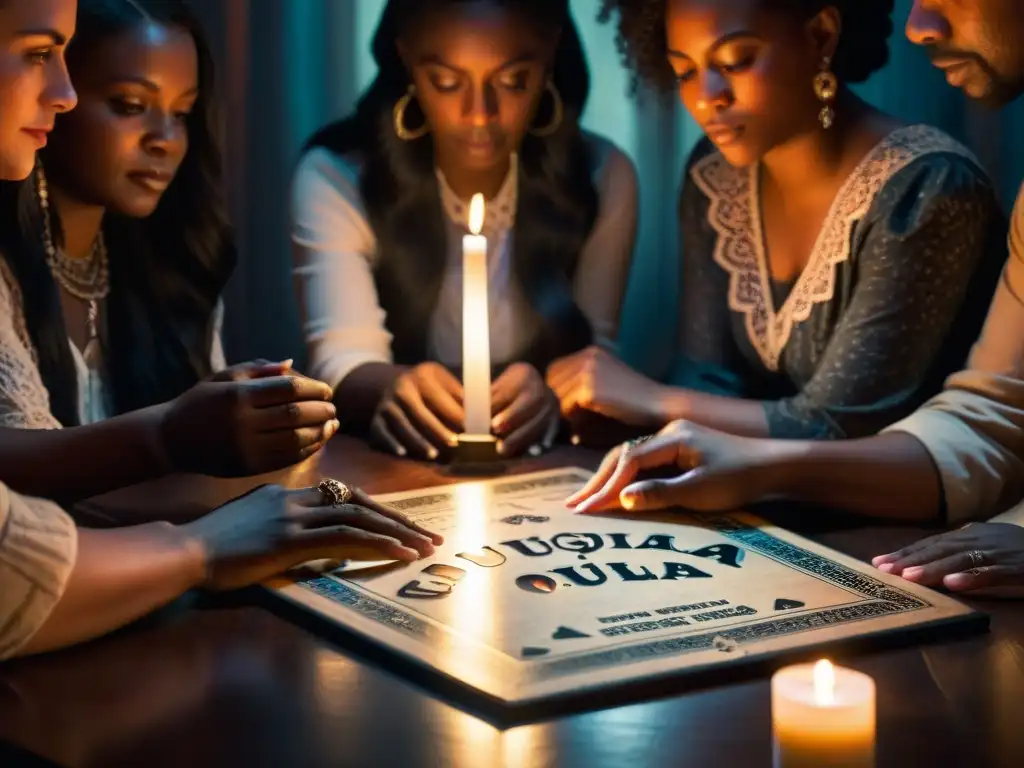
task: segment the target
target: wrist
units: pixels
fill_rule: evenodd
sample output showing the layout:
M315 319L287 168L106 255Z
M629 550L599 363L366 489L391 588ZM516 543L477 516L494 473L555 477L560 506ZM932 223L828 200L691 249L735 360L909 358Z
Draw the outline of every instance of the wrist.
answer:
M193 531L190 524L176 525L165 522L153 524L161 527L170 537L181 556L184 566L184 571L189 589L201 588L207 584L209 579L209 554L203 538Z
M812 444L805 441L793 440L771 440L751 439L752 443L756 446L756 455L750 480L760 501L768 501L784 499L799 501L806 495L804 487L808 472L808 463L813 458Z
M166 434L166 425L171 404L166 403L146 409L143 413L144 450L148 460L149 465L154 467L154 477L163 477L176 471L168 446Z
M693 399L691 394L688 390L658 383L654 399L654 414L662 426L677 420L692 420L693 408Z

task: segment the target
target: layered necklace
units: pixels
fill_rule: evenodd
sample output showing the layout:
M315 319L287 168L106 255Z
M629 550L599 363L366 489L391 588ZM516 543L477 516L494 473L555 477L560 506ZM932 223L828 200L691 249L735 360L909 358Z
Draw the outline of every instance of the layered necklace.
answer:
M108 255L102 232L98 234L89 257L82 259L71 258L61 249L56 246L52 230L48 189L46 179L41 167L37 167L36 176L37 191L43 223L43 242L47 264L55 280L72 296L87 303L88 338L83 357L89 369L94 370L100 366L101 353L99 331L99 304L108 296L110 288Z

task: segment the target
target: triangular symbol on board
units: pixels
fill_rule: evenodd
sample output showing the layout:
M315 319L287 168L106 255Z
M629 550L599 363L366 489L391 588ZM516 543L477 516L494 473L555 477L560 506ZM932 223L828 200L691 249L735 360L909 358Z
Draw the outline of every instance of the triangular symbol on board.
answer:
M804 607L805 603L800 601L785 599L777 599L774 604L774 610L778 611L787 610Z
M589 635L568 627L560 626L552 635L552 639L559 640L584 638L591 637Z
M544 655L549 652L549 648L531 647L523 647L522 652L522 657L531 657Z

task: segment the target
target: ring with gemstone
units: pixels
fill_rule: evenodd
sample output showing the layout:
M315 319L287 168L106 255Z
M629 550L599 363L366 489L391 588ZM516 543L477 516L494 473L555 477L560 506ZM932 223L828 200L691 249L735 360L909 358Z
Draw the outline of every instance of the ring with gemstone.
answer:
M974 550L967 553L968 557L970 560L972 568L976 569L984 563L984 557L983 553L977 550Z
M346 504L352 499L353 495L352 490L345 484L332 478L328 478L321 481L317 487L323 496L326 503L334 507Z

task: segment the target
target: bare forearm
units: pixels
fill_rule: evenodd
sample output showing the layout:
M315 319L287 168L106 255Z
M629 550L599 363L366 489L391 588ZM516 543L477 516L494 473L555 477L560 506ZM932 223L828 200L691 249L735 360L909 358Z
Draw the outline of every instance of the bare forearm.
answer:
M4 482L10 487L26 495L59 500L67 504L156 478L168 472L160 445L159 428L160 406L113 418L96 424L57 430L37 430L0 428L0 464L4 469Z
M668 387L662 398L662 408L665 423L681 419L686 420L733 435L762 438L769 436L768 424L764 409L760 402L704 393L682 388Z
M399 376L407 370L405 367L386 363L367 363L355 369L345 377L336 389L334 400L342 426L346 429L364 429L368 427L371 419L381 399Z
M940 513L942 505L942 488L940 476L929 453L917 439L904 433L887 433L873 437L858 440L819 442L797 441L773 441L770 459L762 466L760 484L767 499L781 498L819 505L879 518L913 521L931 520Z
M78 555L64 594L43 626L33 637L22 652L26 654L40 653L88 640L109 633L165 605L203 581L205 572L203 551L186 537L180 529L165 523L155 523L136 527L109 531L80 530Z

